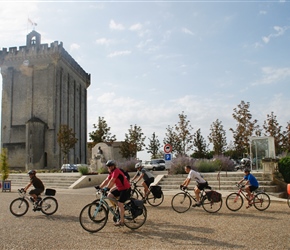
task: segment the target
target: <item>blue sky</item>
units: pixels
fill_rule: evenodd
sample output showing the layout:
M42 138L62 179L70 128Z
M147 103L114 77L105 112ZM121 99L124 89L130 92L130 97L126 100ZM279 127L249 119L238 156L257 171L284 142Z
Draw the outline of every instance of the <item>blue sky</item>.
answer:
M38 24L34 29L42 35L42 43L63 42L64 47L91 77L91 85L88 89L88 132L92 131L93 124L97 122L99 116L104 117L111 129L111 133L116 135L118 140L123 140L131 125L135 124L141 127L147 139L154 131L162 144L168 125L173 126L178 122L178 114L185 113L195 131L200 128L206 141L210 130L210 126L217 118L222 122L229 142L233 138L229 128L235 128L236 123L232 116L233 110L241 101L250 102L250 111L261 127L269 114L273 111L283 130L290 121L290 5L289 1L76 1L72 2L58 1L21 2L22 1L0 1L0 49L25 45L27 34L33 29L27 18ZM149 155L145 151L138 154L142 160L149 159Z

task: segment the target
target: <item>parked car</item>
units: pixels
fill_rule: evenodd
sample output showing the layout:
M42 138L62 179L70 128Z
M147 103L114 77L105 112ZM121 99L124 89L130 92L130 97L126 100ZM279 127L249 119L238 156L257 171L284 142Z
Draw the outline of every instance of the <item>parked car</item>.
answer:
M144 168L150 170L156 171L160 171L165 170L165 161L162 159L153 159L149 161L145 161L143 165Z
M78 172L78 169L76 165L72 164L63 164L61 168L61 172Z

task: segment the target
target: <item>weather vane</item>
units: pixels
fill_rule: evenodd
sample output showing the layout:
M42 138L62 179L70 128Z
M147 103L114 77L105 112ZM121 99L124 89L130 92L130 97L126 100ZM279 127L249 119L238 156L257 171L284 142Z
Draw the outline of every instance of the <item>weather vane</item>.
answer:
M30 18L28 18L28 22L33 26L33 30L35 30L35 26L37 26L37 23L33 22Z

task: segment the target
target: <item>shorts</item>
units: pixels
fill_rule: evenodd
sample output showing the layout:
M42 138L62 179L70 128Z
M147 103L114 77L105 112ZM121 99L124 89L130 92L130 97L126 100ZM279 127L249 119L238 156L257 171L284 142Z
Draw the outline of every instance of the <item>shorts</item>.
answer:
M208 182L204 182L206 183L199 183L197 184L197 188L200 190L202 190L207 187L208 187Z
M149 185L154 182L154 177L152 177L143 182L147 185L147 187L151 186Z
M131 193L131 188L128 189L124 190L122 190L120 191L116 189L111 192L115 197L119 197L118 202L124 203L126 200L130 199Z
M31 195L32 194L38 195L37 196L41 194L44 190L43 190L39 188L36 188L32 190L28 193Z
M249 186L250 191L252 192L256 190L257 189L259 188L256 186Z

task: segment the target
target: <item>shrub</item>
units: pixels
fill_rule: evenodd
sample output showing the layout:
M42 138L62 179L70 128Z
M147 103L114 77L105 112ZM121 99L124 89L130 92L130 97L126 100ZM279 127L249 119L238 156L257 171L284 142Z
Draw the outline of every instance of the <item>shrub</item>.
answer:
M130 172L134 172L136 171L135 166L135 164L139 162L140 161L138 161L135 159L132 159L124 161L120 162L117 162L117 167L121 168L125 171Z
M192 169L195 169L196 171L195 165L195 161L197 161L193 158L184 156L179 156L173 159L172 158L171 167L169 173L172 174L184 174L186 173L184 169L184 167L188 165L192 167Z
M1 166L1 178L3 181L7 179L9 175L9 168L7 158L8 158L7 155L7 150L6 148L2 148L1 157L0 168Z
M286 156L288 157L281 158L278 163L278 167L279 171L282 175L284 179L284 180L286 183L290 183L290 156Z
M204 159L206 160L198 160L196 163L197 170L200 172L214 172L219 169L219 162L217 161L211 161Z
M217 155L213 157L213 161L216 161L217 166L217 170L224 171L234 171L235 169L234 163L230 158L230 157L225 156L221 155Z
M89 168L86 166L80 166L79 168L78 166L78 171L83 175L85 175L89 173Z

